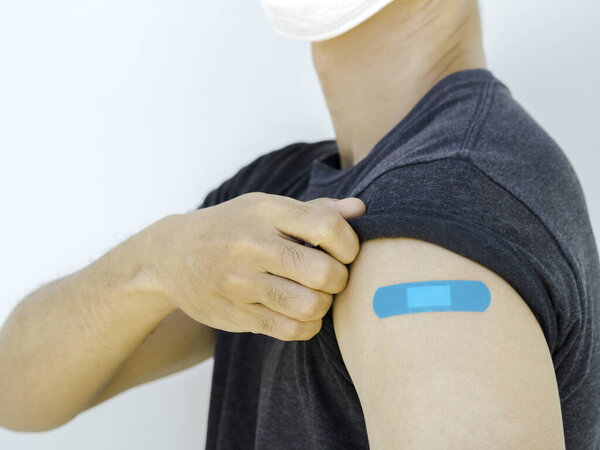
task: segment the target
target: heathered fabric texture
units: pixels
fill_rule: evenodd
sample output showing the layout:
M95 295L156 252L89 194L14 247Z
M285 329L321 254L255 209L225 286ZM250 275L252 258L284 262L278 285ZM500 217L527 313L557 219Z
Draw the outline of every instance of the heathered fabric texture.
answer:
M365 215L348 220L362 241L382 237L408 237L432 242L486 266L506 280L528 304L543 330L553 361L558 384L567 449L600 449L600 263L584 197L577 177L565 154L511 96L509 89L485 69L456 71L436 84L405 117L357 165L341 170L335 140L292 144L260 156L209 193L199 208L212 206L253 190L305 200L324 196L342 198L355 195L366 203ZM206 449L368 449L368 438L359 400L338 348L330 310L323 319L322 330L309 341L285 342L261 334L217 332Z

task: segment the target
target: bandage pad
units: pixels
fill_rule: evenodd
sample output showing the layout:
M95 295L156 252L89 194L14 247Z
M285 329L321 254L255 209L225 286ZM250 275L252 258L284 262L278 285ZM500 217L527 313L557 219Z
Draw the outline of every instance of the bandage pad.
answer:
M491 301L491 294L486 285L481 281L461 280L437 280L396 284L380 287L376 290L373 300L373 309L379 318L414 313L436 311L468 311L481 312L487 309Z

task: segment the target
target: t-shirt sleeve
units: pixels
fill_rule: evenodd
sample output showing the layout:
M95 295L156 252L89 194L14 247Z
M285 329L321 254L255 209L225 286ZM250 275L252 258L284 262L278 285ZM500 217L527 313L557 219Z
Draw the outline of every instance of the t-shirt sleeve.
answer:
M370 239L389 237L409 237L437 244L487 267L503 278L518 292L528 305L538 320L556 364L562 356L563 344L579 313L576 301L564 303L572 292L573 275L553 237L532 211L509 192L468 161L450 158L396 167L383 171L365 186L350 195L360 197L366 204L366 214L348 220L362 242Z

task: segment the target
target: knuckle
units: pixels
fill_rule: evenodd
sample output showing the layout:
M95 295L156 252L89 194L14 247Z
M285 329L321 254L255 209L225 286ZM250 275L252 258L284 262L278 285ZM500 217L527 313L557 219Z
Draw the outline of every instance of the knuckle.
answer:
M222 284L224 288L225 292L232 293L239 292L244 286L242 279L242 277L236 272L231 271L226 273L223 277Z
M328 286L330 278L330 267L329 269L330 264L326 263L321 265L320 269L315 270L313 277L314 281L318 289L322 290Z
M287 308L289 304L289 296L285 289L280 286L271 284L268 288L267 294L270 300L276 305L283 308Z
M310 324L306 324L306 330L302 339L303 340L310 340L320 332L322 327L322 319L320 318L310 322Z
M329 211L321 216L318 222L317 227L318 231L322 238L326 239L330 239L336 236L339 231L341 227L341 216L334 210L327 208Z
M343 247L344 253L343 259L340 259L340 262L344 264L348 264L354 261L358 255L360 248L360 242L358 237L352 229L352 232L347 235L344 235Z
M252 191L240 195L239 197L242 198L249 199L253 201L258 202L262 201L266 198L266 194L264 192L256 191Z
M335 292L341 292L345 287L347 283L349 274L348 268L344 264L339 264L336 275L332 278L336 281L333 282L336 283Z
M281 265L285 265L287 261L291 261L296 270L300 268L300 266L302 257L301 253L294 245L288 244L283 244L280 248Z
M330 285L338 279L339 273L338 264L335 262L328 259L322 267L319 273L319 279L320 285Z
M301 311L303 319L309 319L316 318L321 310L321 306L318 300L313 299L309 299L302 303L302 311Z
M285 325L281 329L281 337L285 340L297 340L302 334L304 328L302 323L298 321L294 320L288 320Z
M309 212L310 208L308 205L303 202L299 201L295 201L291 203L290 204L290 213L293 217L297 217L305 215Z
M252 254L257 252L259 248L258 242L254 238L249 235L240 235L235 240L233 244L231 249L232 253L235 258L246 257Z
M259 333L264 334L272 335L274 330L274 323L272 318L268 316L262 316L259 320L259 321L258 327Z
M324 268L320 271L318 283L329 291L339 292L343 289L347 281L348 273L346 266L336 261L332 261L327 263Z
M304 318L309 319L319 319L325 314L331 303L332 298L331 294L319 293L315 291L312 291L308 298L302 303L302 313Z
M254 192L254 200L258 208L262 211L269 207L273 201L272 197L268 194L263 192Z
M255 211L262 212L268 207L271 202L271 197L267 194L263 192L257 191L253 191L242 194L237 197L245 202L245 206L249 207L251 212Z

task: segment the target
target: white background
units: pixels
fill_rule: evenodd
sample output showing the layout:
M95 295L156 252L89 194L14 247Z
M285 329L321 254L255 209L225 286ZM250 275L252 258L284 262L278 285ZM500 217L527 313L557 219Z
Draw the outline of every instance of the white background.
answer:
M270 29L257 0L233 1L75 0L4 0L0 4L0 322L23 296L43 283L79 269L127 237L169 213L190 211L199 205L207 192L257 156L292 142L333 138L333 131L310 57L309 44L281 38ZM600 235L600 143L598 132L600 113L600 26L600 3L589 0L484 0L482 4L486 50L490 69L561 146L581 179L596 237ZM204 445L212 361L177 374L130 390L86 412L56 430L40 433L17 433L0 428L0 449L201 449Z

